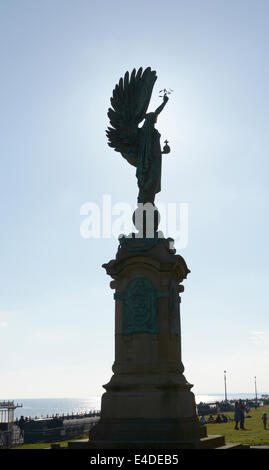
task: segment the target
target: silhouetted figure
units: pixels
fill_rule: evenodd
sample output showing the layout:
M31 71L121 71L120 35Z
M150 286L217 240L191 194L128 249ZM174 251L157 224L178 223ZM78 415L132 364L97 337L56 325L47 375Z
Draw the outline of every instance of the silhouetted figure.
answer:
M227 423L228 421L228 419L226 415L222 414L221 419L222 417L222 421L223 423Z
M266 429L267 421L267 414L265 411L262 416L263 426L264 424L264 429Z
M222 421L220 415L221 414L218 414L215 421L217 423L222 423Z
M244 430L245 429L244 425L245 413L245 407L242 401L240 399L239 401L240 418L240 429Z
M155 195L161 191L161 177L162 155L171 152L166 140L163 150L161 149L160 140L161 135L155 127L158 117L168 101L170 92L166 90L161 90L164 92L162 104L153 112L147 112L154 84L157 78L156 72L149 67L144 70L141 68L137 72L134 68L130 76L128 72L120 79L119 83L115 86L111 100L112 107L108 111L108 116L110 120L110 126L106 131L108 139L108 145L113 148L123 156L129 163L137 168L136 172L137 182L139 188L138 203L145 203L150 202L154 205ZM144 121L141 127L138 125Z
M239 429L238 426L239 421L240 423L240 410L238 401L236 401L235 404L234 412L235 428L233 429L237 430Z
M18 425L20 429L20 433L19 437L22 438L24 437L24 428L25 420L23 416L22 415L19 421L18 420Z

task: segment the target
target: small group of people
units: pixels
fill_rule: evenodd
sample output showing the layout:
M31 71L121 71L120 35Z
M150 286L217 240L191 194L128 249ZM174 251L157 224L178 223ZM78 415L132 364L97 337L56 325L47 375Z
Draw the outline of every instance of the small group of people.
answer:
M234 417L235 425L234 429L237 430L241 429L242 430L246 430L244 423L246 414L248 415L250 408L243 403L241 399L236 401L234 407ZM201 416L200 421L201 424L228 423L228 419L226 415L222 414L222 415L218 414L215 419L212 413L206 421L205 416ZM265 431L267 428L267 414L268 413L264 412L261 417ZM248 418L251 416L247 416Z
M238 425L239 423L241 431L242 430L245 430L244 424L245 414L246 408L242 400L240 400L235 402L234 414L235 428L233 429L238 430L239 430Z
M213 416L214 415L210 415L207 421L204 416L201 416L200 421L201 424L208 424L223 423L227 423L228 421L228 419L226 415L222 414L221 416L219 413L215 419Z
M235 427L234 429L238 430L238 423L240 423L240 429L245 430L244 424L245 414L246 413L247 415L250 409L244 405L242 401L240 400L237 402L236 400L235 404L234 415ZM262 415L262 419L261 417L263 423L264 429L266 429L267 423L267 414L265 411Z

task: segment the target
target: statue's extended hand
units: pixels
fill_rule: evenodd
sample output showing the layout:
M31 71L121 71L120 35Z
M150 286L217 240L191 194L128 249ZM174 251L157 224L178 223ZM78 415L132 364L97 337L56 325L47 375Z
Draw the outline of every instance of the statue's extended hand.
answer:
M163 102L155 111L155 115L157 116L163 109L169 99L167 95L168 94L164 94L163 98Z
M163 102L166 103L167 103L168 99L169 101L169 96L168 98L167 94L164 94L163 98Z

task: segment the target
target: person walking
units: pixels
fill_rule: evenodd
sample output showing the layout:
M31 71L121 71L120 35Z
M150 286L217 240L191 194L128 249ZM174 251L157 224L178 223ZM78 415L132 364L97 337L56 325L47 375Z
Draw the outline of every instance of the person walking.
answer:
M263 426L264 424L264 429L266 429L267 421L267 414L265 411L262 416Z
M21 416L20 420L18 421L18 425L20 429L20 433L19 438L24 438L24 425L25 421L24 416Z

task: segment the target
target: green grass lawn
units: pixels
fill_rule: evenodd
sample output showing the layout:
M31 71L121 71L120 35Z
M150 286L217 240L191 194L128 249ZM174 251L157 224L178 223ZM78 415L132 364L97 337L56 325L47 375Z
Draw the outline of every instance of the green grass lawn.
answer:
M50 448L52 442L37 442L39 443L25 444L17 446L13 446L10 448L15 449L46 449ZM68 442L78 440L76 439L71 439L71 438L65 441L54 441L59 443L61 447L66 447L68 446ZM79 439L83 439L88 438L88 435L84 435Z
M220 434L225 436L226 443L237 443L239 442L243 444L254 445L269 445L269 429L265 430L263 428L263 423L261 417L264 411L266 411L269 417L269 406L265 406L257 409L252 408L249 413L250 418L245 418L245 431L241 430L234 430L235 421L228 421L228 423L214 424L207 424L207 435L213 435ZM39 449L50 448L50 442L41 442L34 444L26 444L12 448L21 449ZM72 439L60 442L61 446L65 447ZM224 415L233 418L233 412L228 412ZM208 419L209 415L204 417ZM89 436L82 436L85 438ZM214 415L215 419L216 415ZM269 428L269 421L268 426Z
M265 406L257 409L252 408L249 413L250 418L245 418L245 426L246 430L235 430L234 428L235 424L234 421L228 421L228 423L212 424L207 424L207 435L219 434L224 435L226 443L232 443L239 442L243 444L254 445L269 445L269 421L267 424L268 429L264 430L262 421L261 417L263 412L267 412L269 418L269 406ZM233 418L233 412L225 412L224 414L229 417ZM205 416L206 420L207 420L209 416ZM215 419L217 415L213 415Z

